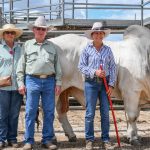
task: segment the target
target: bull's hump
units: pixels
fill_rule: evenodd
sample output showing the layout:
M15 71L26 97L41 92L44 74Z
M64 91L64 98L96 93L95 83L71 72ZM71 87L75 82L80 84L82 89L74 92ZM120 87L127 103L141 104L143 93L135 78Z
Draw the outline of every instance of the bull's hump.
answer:
M150 30L147 28L142 26L136 25L132 25L128 27L125 31L123 37L125 39L132 37L141 38L150 38Z

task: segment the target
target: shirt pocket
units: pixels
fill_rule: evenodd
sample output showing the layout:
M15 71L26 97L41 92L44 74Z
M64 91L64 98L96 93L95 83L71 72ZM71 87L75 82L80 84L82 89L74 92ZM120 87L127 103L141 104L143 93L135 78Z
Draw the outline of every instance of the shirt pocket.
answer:
M46 62L54 64L55 57L55 53L50 51L47 51L45 55L45 58Z
M36 50L34 51L28 51L27 54L27 61L30 63L36 61L38 56L38 52Z

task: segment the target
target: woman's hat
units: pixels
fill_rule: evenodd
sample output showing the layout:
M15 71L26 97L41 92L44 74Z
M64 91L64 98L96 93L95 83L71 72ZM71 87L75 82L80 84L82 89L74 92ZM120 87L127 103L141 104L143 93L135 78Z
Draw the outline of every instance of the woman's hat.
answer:
M4 32L9 31L13 31L17 34L15 34L15 38L17 38L21 36L23 32L23 30L18 28L15 28L17 27L13 24L5 24L2 28L1 30L0 28L0 38L4 38L3 37Z
M48 26L47 25L46 20L44 16L40 16L35 20L34 24L28 24L28 27L31 31L34 27L47 28L49 31L50 27Z
M85 31L85 36L90 39L92 39L91 34L94 32L104 32L105 33L105 37L106 37L110 34L111 30L102 26L104 25L100 22L95 22L93 25L92 29L90 30Z

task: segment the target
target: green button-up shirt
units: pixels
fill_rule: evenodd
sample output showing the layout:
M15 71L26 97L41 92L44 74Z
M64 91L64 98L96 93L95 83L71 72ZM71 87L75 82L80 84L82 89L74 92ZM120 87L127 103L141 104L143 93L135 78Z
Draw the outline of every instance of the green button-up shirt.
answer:
M5 90L11 91L12 90L17 90L18 88L16 78L17 78L16 74L16 70L18 62L19 58L20 60L21 52L21 47L16 43L15 43L13 48L11 49L8 46L5 41L2 41L2 44L0 44L0 77L11 76L12 80L12 86L2 87L0 87L0 89ZM13 51L13 55L8 52L11 50L12 50Z
M19 87L24 85L24 80L25 74L34 75L48 75L55 74L56 76L56 85L61 85L61 78L62 74L59 60L56 49L56 46L51 42L47 40L46 40L42 43L37 43L35 39L30 40L26 41L22 49L23 51L17 67L17 80Z

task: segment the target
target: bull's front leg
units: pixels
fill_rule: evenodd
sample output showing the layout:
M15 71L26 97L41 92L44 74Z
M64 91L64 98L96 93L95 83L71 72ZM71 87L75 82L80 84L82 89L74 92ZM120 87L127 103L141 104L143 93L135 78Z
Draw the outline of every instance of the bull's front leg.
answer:
M140 141L138 136L137 127L137 120L139 116L140 112L139 104L140 92L127 92L129 93L125 93L124 98L125 112L126 110L127 116L127 124L128 122L127 131L127 137L130 143L134 145L140 145Z
M62 106L61 108L62 103L59 99L56 106L57 113L58 115L58 119L63 129L65 134L68 138L70 142L75 142L77 139L75 133L73 131L72 127L69 122L68 120L67 113L68 112L63 112L62 114Z

